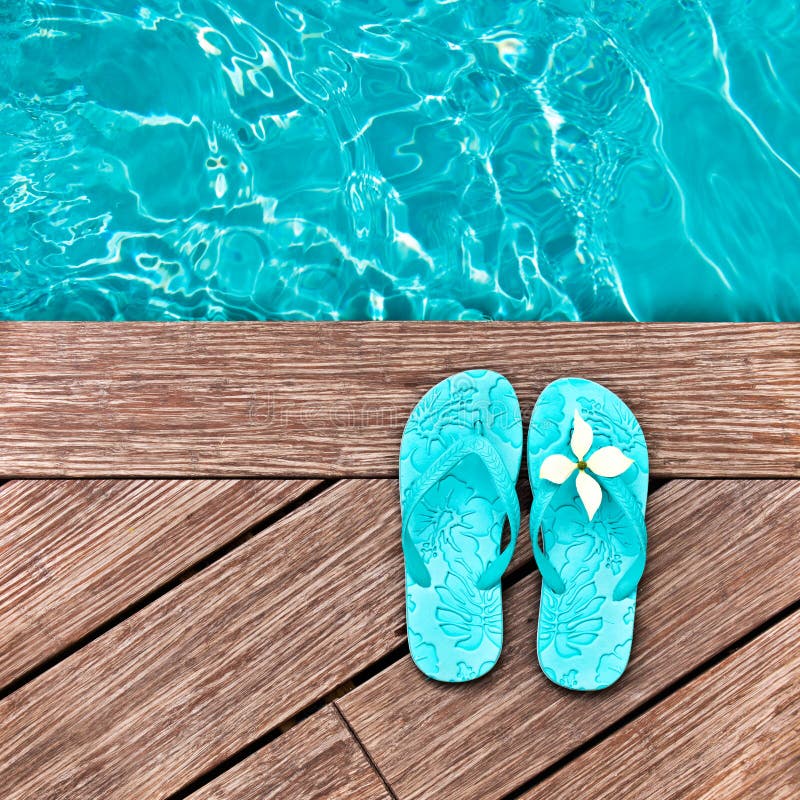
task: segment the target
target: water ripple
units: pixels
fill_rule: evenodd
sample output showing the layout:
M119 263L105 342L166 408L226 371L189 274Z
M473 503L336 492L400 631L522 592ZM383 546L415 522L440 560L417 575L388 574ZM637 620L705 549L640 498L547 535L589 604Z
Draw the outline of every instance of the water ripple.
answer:
M488 2L280 0L110 0L43 2L6 0L0 10L0 317L8 319L800 319L800 142L795 134L800 116L800 20L791 0L556 0Z

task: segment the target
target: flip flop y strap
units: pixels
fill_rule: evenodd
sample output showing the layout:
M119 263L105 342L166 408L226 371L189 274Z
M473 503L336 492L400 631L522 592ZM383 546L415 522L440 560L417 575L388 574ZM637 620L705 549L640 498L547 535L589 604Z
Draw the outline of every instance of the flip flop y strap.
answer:
M638 548L635 559L621 577L614 590L612 597L615 601L622 600L632 594L636 589L645 569L647 538L644 516L636 499L628 486L619 480L610 485L609 480L595 475L595 479L599 482L606 493L615 499L622 510L625 518L636 534Z
M599 482L606 493L615 499L622 510L625 518L636 533L638 548L636 559L623 574L614 590L612 597L616 601L626 598L636 589L644 571L646 560L646 529L644 520L633 494L625 484L620 482L611 485L608 480L595 475L595 479ZM565 583L553 564L538 544L544 515L560 485L540 483L535 493L530 516L530 529L534 558L545 585L556 594L562 594L565 590Z
M505 516L509 520L510 536L508 545L485 569L478 579L477 588L484 590L497 584L508 567L516 544L520 523L520 509L515 486L497 450L483 435L469 434L455 442L433 461L419 478L411 486L407 498L410 502L403 509L402 545L406 560L406 570L415 583L426 588L431 584L430 573L410 534L410 521L419 503L427 493L434 486L469 455L478 455L502 503Z
M529 528L535 562L542 576L543 583L552 591L557 594L562 594L566 588L563 580L555 567L539 545L539 539L544 515L552 500L559 486L558 484L544 485L540 483L535 491L529 519Z

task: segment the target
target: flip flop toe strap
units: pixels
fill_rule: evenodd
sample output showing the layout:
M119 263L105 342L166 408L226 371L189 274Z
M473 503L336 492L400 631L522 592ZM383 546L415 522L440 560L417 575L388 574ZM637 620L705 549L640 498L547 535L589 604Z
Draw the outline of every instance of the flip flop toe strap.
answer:
M635 559L623 574L616 586L612 596L615 601L621 600L633 593L636 589L645 569L647 537L645 522L640 506L630 489L624 482L617 481L612 484L609 480L596 476L604 490L617 501L628 523L636 533L638 547Z
M638 549L635 560L622 575L613 592L613 599L618 601L627 597L635 591L644 571L646 559L646 527L639 505L627 485L621 482L610 483L608 479L595 476L607 494L615 499L622 510L626 520L636 533ZM560 485L541 482L536 490L530 516L530 532L535 562L542 576L543 583L557 595L565 591L565 584L558 571L539 545L539 540L544 514Z
M505 516L509 521L510 537L508 545L485 569L478 579L477 584L478 589L488 589L499 582L510 562L515 547L520 525L520 509L514 482L509 475L501 456L489 440L479 434L470 434L453 443L434 460L410 488L403 511L402 536L402 545L406 560L406 570L414 582L424 588L431 585L430 573L411 536L410 522L419 503L430 490L454 468L470 455L478 455L503 505Z
M539 538L544 515L552 500L559 486L555 484L551 485L540 484L534 494L532 506L529 519L531 540L535 562L542 576L543 581L556 595L565 592L565 584L558 571L539 545Z

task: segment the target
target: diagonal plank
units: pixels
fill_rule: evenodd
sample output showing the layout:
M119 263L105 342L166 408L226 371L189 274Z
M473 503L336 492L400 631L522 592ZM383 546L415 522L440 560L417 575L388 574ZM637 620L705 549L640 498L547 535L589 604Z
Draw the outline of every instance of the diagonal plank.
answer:
M484 366L503 373L515 384L525 416L548 381L570 374L598 380L622 396L638 416L648 438L653 476L800 477L800 324L696 324L388 323L166 323L0 323L0 476L172 475L179 476L396 475L399 440L407 414L426 389L453 371Z
M625 795L640 800L660 800L668 796L699 800L796 800L800 787L800 650L798 643L800 612L796 612L709 672L682 689L523 796L525 800L550 800L563 797L590 797L594 800L618 800L623 786Z
M404 631L397 601L402 595L402 570L399 558L386 558L389 542L399 541L399 517L394 480L353 480L334 485L0 702L0 781L4 799L79 797L83 800L145 799L170 795L366 667L377 654L388 652L403 641Z
M0 488L0 687L73 644L158 587L318 484L313 481L225 480L108 480L62 481L11 481Z
M190 796L189 800L326 800L389 800L389 795L379 777L333 707L327 706Z
M337 702L345 717L395 794L401 798L499 798L533 777L685 674L800 598L800 549L790 546L800 521L800 481L685 481L671 482L653 495L647 518L650 543L648 566L640 592L632 660L623 678L612 689L596 694L571 693L550 683L538 668L535 650L538 580L525 579L507 594L508 616L503 654L497 667L485 678L473 684L446 686L424 679L407 656Z

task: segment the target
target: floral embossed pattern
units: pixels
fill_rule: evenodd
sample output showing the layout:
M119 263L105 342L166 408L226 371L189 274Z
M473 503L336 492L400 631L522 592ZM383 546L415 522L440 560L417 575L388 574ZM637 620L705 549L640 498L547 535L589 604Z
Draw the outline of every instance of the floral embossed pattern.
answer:
M440 604L436 612L436 618L442 623L441 628L446 635L453 638L457 646L465 650L477 650L486 638L499 648L502 642L502 610L499 600L499 588L494 588L483 591L476 588L477 574L467 569L465 575L450 571L445 578L444 585L436 588Z
M475 679L489 671L499 656L503 635L501 586L478 589L478 579L499 554L506 507L495 486L515 482L522 456L522 426L518 401L508 381L496 373L476 370L456 375L433 387L418 403L409 418L402 439L400 457L400 488L404 514L413 506L413 515L406 522L412 543L430 575L430 586L421 586L406 574L406 610L411 656L422 672L436 680L457 682ZM453 450L470 437L483 446L453 461ZM431 476L429 470L444 463L445 474ZM497 455L490 459L484 454L489 444ZM418 498L420 485L427 487Z
M581 655L584 647L593 643L597 638L603 622L600 611L606 598L597 595L597 589L592 579L592 575L590 569L584 569L569 580L567 591L560 595L548 593L543 599L539 623L539 647L541 651L553 645L560 656L564 659Z
M470 373L462 373L431 389L416 406L406 426L406 433L416 438L420 445L409 452L408 457L420 472L430 460L445 451L448 446L465 434L481 430L491 439L496 440L515 448L522 448L521 417L515 395L509 395L507 381L499 375L488 386Z
M596 569L601 564L615 575L619 575L624 556L634 554L638 545L635 534L630 530L623 515L618 509L614 508L594 521L588 522L581 510L573 503L562 507L559 511L558 527L554 529L555 537L566 548L567 558L570 563L591 563Z
M490 511L486 506L490 505L486 499L478 496L470 486L452 475L448 475L426 494L412 523L412 536L417 544L426 564L437 556L445 554L449 551L477 554L478 548L476 521L485 518Z
M562 434L559 422L564 417L564 397L559 393L553 392L539 398L536 405L537 413L532 420L528 435L528 458L538 456L546 451L559 440ZM536 424L532 421L536 419Z
M647 465L647 449L639 424L632 412L623 404L604 404L596 399L583 397L578 399L578 404L584 417L600 440L606 443L614 443L634 460L634 467L643 460Z

